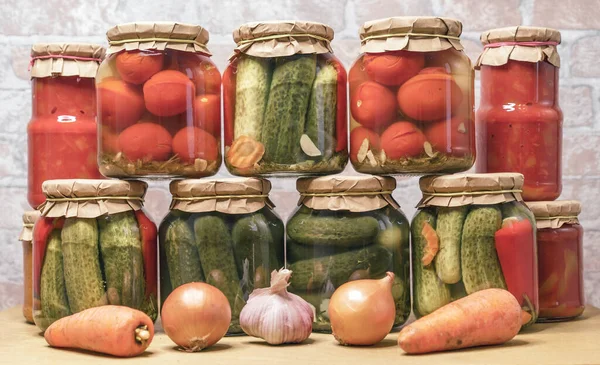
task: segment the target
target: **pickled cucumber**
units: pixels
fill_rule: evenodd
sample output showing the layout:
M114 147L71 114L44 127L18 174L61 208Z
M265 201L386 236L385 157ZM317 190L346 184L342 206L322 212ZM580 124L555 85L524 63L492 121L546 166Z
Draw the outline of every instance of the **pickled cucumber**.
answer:
M452 207L451 208L443 207L438 208L436 232L439 238L439 250L434 259L436 272L439 278L446 284L455 284L461 280L461 266L460 250L463 224L468 211L468 206Z
M234 140L242 136L246 136L258 141L261 135L263 120L268 98L272 72L271 61L268 59L255 57L246 56L240 57L237 64L236 79L236 90Z
M306 133L321 153L321 158L329 158L334 153L336 144L335 138L337 87L337 69L331 64L324 64L317 73L312 89L308 110L306 125Z
M473 207L466 217L463 229L462 238L461 259L463 282L467 293L470 294L480 290L491 288L498 288L507 289L495 247L495 232L501 228L502 220L502 215L499 208L493 206Z
M287 229L287 233L291 240L306 245L326 245L348 247L353 247L367 245L373 242L379 231L379 223L376 218L369 216L339 217L304 214L296 213L288 223Z
M61 248L61 235L60 230L53 230L49 236L43 263L40 281L40 293L41 315L36 317L36 323L43 331L56 320L62 318L71 314L69 307L66 290L63 266L63 260Z
M164 251L172 290L188 282L204 282L205 280L197 250L193 232L185 221L181 218L177 218L168 224L166 231L164 243Z
M100 249L106 281L106 290L109 304L126 306L137 309L141 309L144 298L145 290L144 265L142 251L141 233L133 210L98 218Z
M98 242L98 229L96 219L78 218L66 218L61 234L64 273L66 290L71 311L75 313L92 307L109 304L104 288L100 262Z

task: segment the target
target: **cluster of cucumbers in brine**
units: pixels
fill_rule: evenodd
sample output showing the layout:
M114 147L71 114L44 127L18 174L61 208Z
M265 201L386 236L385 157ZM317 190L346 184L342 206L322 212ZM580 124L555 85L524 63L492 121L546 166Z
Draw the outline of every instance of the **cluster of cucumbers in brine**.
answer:
M499 257L496 240L498 232L513 222L526 220L529 226L535 227L534 217L521 203L512 202L495 205L474 205L455 207L432 207L422 208L415 216L411 225L413 284L413 306L416 317L424 316L455 300L483 289L496 288L508 289ZM529 242L519 242L534 251L533 230ZM517 298L525 295L518 293ZM516 250L513 255L520 255ZM530 268L534 267L533 261Z
M54 229L48 237L40 277L39 308L36 312L36 324L44 329L56 320L92 307L109 304L126 306L143 311L153 320L157 319L158 310L156 293L147 293L146 286L147 280L157 280L153 278L146 278L145 269L144 244L135 212L128 211L122 213L94 218L65 218L63 227Z
M345 131L337 131L336 120L342 117L345 123L346 113L338 108L338 72L346 73L338 63L321 55L308 54L274 58L260 58L244 55L237 60L235 82L235 103L232 145L227 149L226 160L229 169L237 174L244 175L256 173L293 172L337 172L342 170L347 160ZM343 140L338 142L338 136L343 133ZM233 88L233 84L224 87Z
M228 333L233 334L243 333L239 323L239 315L251 292L256 288L262 288L270 286L270 273L283 267L284 226L280 219L265 209L254 213L230 215L215 212L205 213L185 213L173 210L162 223L160 229L161 297L162 303L174 289L184 284L192 282L205 282L216 287L225 294L230 304L232 312L232 321Z
M403 324L410 314L409 255L409 227L407 219L396 210L388 207L369 212L355 213L344 211L329 211L315 210L302 206L288 222L286 248L288 267L293 272L289 290L299 295L314 307L316 315L312 330L326 332L331 331L328 313L328 301L337 287L351 280L382 278L388 270L394 272L393 296L396 304L396 313L395 326Z

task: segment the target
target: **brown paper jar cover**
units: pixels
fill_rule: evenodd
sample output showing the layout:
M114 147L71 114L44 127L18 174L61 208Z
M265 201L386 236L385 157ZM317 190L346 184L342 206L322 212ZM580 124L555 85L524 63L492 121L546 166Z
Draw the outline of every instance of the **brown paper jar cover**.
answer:
M571 200L564 201L546 201L526 202L527 205L534 214L536 219L536 224L538 229L550 228L554 229L562 227L565 224L579 224L578 216L581 212L581 205L579 201Z
M41 214L39 210L32 211L28 211L24 213L22 217L23 221L23 227L19 236L19 241L30 242L33 240L33 228L35 223Z
M103 59L105 55L105 48L99 45L82 43L37 43L32 46L31 53L32 62L31 67L30 74L32 78L58 77L78 76L84 78L95 78L100 63ZM82 59L72 59L68 57L76 57Z

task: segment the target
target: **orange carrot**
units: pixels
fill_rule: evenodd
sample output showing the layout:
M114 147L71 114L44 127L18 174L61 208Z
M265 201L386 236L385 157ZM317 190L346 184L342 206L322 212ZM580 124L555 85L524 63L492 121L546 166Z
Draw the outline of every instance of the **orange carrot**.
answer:
M130 357L142 354L150 344L154 335L154 326L152 320L143 312L123 306L106 305L106 306L94 307L63 318L56 321L46 329L44 336L48 344L53 347L72 348L98 352L120 357Z
M428 222L424 222L422 230L422 235L426 240L426 245L424 249L424 254L422 258L422 265L427 266L432 262L436 255L439 250L439 238L435 230Z
M418 320L404 328L400 333L398 339L398 345L406 352L410 354L417 354L457 349L485 345L501 344L510 340L518 333L521 327L521 307L515 297L508 291L501 289L486 289L457 300Z

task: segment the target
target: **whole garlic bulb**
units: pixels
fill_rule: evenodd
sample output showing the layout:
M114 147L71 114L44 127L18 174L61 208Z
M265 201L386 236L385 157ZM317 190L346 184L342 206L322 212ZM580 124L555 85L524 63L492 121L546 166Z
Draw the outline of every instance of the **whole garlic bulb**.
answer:
M244 332L251 336L261 338L270 344L274 345L286 343L300 343L309 337L312 330L312 325L314 318L313 311L309 304L300 297L287 291L287 288L292 271L285 269L271 272L271 286L268 288L256 289L251 293L248 301L240 313L240 324Z

